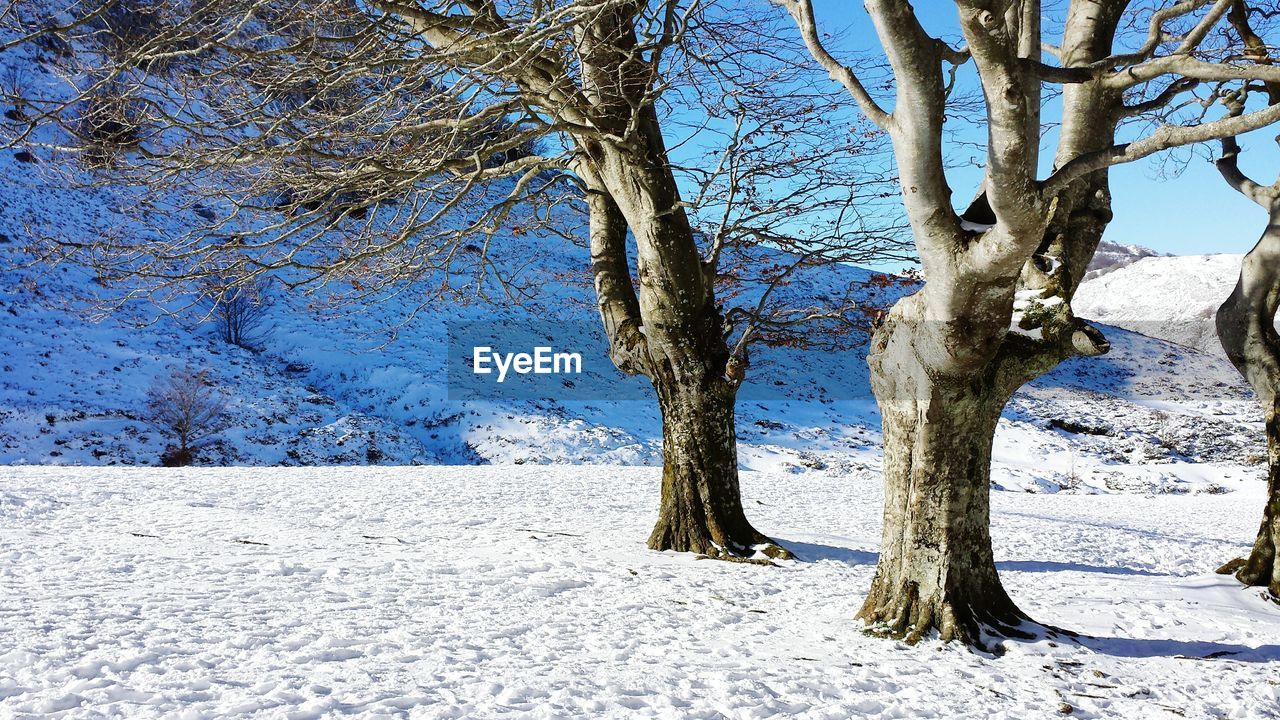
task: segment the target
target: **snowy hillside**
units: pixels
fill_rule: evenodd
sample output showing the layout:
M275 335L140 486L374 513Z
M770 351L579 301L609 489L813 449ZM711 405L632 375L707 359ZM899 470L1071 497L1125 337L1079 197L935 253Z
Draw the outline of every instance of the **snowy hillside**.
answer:
M612 374L586 276L585 250L570 243L527 236L500 239L505 257L518 259L539 293L518 307L442 301L423 308L412 290L383 302L330 307L313 296L281 295L269 314L262 352L254 353L223 343L197 313L157 318L154 308L139 305L96 324L87 295L97 287L92 272L71 265L24 267L22 248L32 232L53 231L86 236L124 222L118 199L103 191L58 190L7 154L0 154L5 190L0 196L0 265L0 376L0 462L11 464L156 464L166 443L140 419L146 387L174 366L204 367L231 397L232 426L196 455L199 464L268 465L458 463L591 463L653 465L660 461L660 417L642 379L620 381L634 399L598 395L576 400L462 400L450 398L446 336L450 322L481 324L496 334L554 319L557 342L582 350L596 368L597 379ZM1220 360L1122 330L1111 330L1114 352L1103 359L1073 361L1016 396L1001 426L995 457L994 480L999 488L1043 492L1185 492L1234 490L1238 485L1197 471L1187 463L1216 463L1235 467L1230 478L1258 478L1254 464L1263 454L1258 412L1235 372ZM842 352L791 349L756 352L739 407L740 460L744 468L792 473L861 472L879 465L879 420L868 386L864 347ZM810 298L832 297L872 275L861 269L839 266L811 269L786 291Z
M653 465L659 460L660 420L652 394L642 378L624 379L609 365L590 282L587 250L555 233L521 232L495 238L488 261L538 292L516 304L488 304L473 297L426 301L428 285L408 286L378 300L335 305L325 291L315 295L277 294L257 353L223 343L197 307L166 317L149 304L135 303L97 323L95 295L108 294L92 271L70 265L32 265L28 246L40 237L69 241L137 231L177 234L200 220L197 207L171 215L149 215L144 227L130 209L157 200L144 192L96 183L93 174L58 159L35 138L0 154L0 462L14 464L156 464L166 442L141 419L146 390L158 378L183 365L208 370L213 383L230 397L230 428L197 453L197 463L252 465L581 462ZM825 464L812 454L862 448L870 445L866 367L858 354L814 357L800 349L756 353L742 397L743 458L747 466L803 468ZM624 391L587 393L575 400L455 399L447 367L450 327L486 327L495 335L518 332L537 322L554 326L556 342L587 357L589 368L576 384L593 388L609 380ZM796 296L811 305L831 301L873 274L853 266L799 271L777 297ZM21 65L25 83L38 84L51 73L41 49L22 46L0 53L0 72ZM736 287L737 302L755 304L752 287ZM802 407L788 424L777 421L789 402ZM862 295L870 305L886 302L870 289ZM564 231L583 222L582 217L566 217Z
M584 251L570 243L507 238L508 253L529 262L526 271L543 292L522 306L500 308L481 304L436 303L419 313L412 292L380 304L328 308L311 297L282 296L271 311L263 352L252 353L225 343L195 315L155 318L153 309L142 306L95 324L83 295L95 285L90 272L73 266L20 268L22 240L30 228L53 224L62 232L91 232L120 218L105 193L55 193L24 176L9 174L0 204L0 230L11 240L0 247L7 264L0 292L0 459L9 464L156 464L165 444L139 417L145 389L169 368L189 364L207 369L232 398L233 426L197 455L199 464L598 463L652 465L659 461L661 419L641 379L627 380L636 400L596 397L580 400L456 400L449 397L446 332L449 321L481 321L498 332L557 317L557 337L609 369L585 274ZM1262 456L1258 411L1233 370L1220 360L1147 338L1113 329L1114 352L1106 358L1074 361L1016 396L1002 425L996 451L995 482L1001 488L1042 492L1217 492L1237 488L1186 464L1208 462L1232 466L1231 478L1257 478L1253 463ZM879 421L867 383L864 349L843 352L791 350L756 353L739 408L740 459L744 468L792 473L859 472L879 466ZM870 277L863 269L834 267L812 271L790 291L816 298Z
M1153 250L1139 245L1125 245L1103 240L1099 245L1091 261L1085 276L1086 281L1097 278L1128 266L1144 258L1162 256Z
M525 468L517 474L498 468L323 469L319 470L0 468L0 717L13 718L420 718L1054 718L1278 718L1280 634L1275 605L1212 571L1217 563L1244 550L1262 501L1261 486L1226 495L1132 497L1120 504L1110 497L995 493L992 524L996 560L1009 593L1035 618L1081 634L1005 644L1002 658L927 642L914 648L866 636L852 619L874 570L880 530L880 484L874 472L745 475L743 488L752 522L783 540L801 558L772 568L700 560L643 548L661 476L654 468Z
M222 342L210 326L187 326L169 317L136 328L120 317L95 325L66 296L75 284L89 282L77 268L49 272L11 270L1 295L0 460L20 464L155 464L164 443L138 417L146 386L167 367L189 363L212 369L216 381L232 393L234 426L198 456L202 464L606 463L647 465L659 462L660 425L656 404L646 399L463 401L449 399L444 321L482 316L498 327L527 325L551 312L541 305L503 309L445 304L418 315L391 340L381 330L410 314L404 305L392 303L333 314L286 297L273 308L266 350L255 354ZM1233 477L1256 477L1249 465L1262 455L1257 411L1232 368L1215 358L1120 330L1110 331L1115 349L1107 358L1074 361L1017 395L1000 430L994 478L1001 488L1056 492L1179 492L1235 489L1186 465L1207 462L1235 466ZM867 384L864 350L839 353L796 351L758 354L738 413L741 459L744 468L792 472L857 471L878 466L878 418ZM561 285L549 303L569 306L559 336L604 358L604 348L589 301L578 286ZM566 245L558 256L547 253L539 267L549 276L571 272L579 249ZM835 268L831 286L866 273ZM632 379L637 398L644 398L642 380Z
M425 288L409 287L380 301L332 306L324 295L277 294L258 353L223 343L196 310L165 317L143 303L95 323L93 297L103 291L92 271L70 265L30 266L27 245L36 237L85 238L128 231L137 224L125 209L154 198L121 188L94 186L88 170L70 186L47 149L32 144L0 153L0 464L156 464L166 444L140 417L147 387L175 367L205 368L230 399L231 427L196 454L199 465L235 465L552 463L657 464L661 442L659 413L644 379L622 379L608 363L591 290L586 249L557 236L529 232L494 238L492 260L538 291L515 306L447 298L424 305ZM1179 492L1232 490L1236 486L1187 467L1188 463L1220 463L1236 468L1227 476L1252 479L1261 449L1258 412L1233 370L1216 360L1137 335L1112 331L1115 352L1101 360L1075 361L1019 394L1011 405L997 440L995 482L1002 488L1043 492ZM836 352L792 348L755 351L737 413L743 468L791 473L861 472L879 465L879 421L867 381L865 348ZM573 399L461 399L450 394L448 331L461 323L499 335L550 323L560 344L582 352L591 368L575 385L612 388ZM845 265L803 269L781 293L808 303L830 302L873 275ZM0 65L23 65L25 82L38 83L49 68L37 51L24 46L0 54ZM151 217L153 229L175 231L199 217ZM886 305L901 290L861 290L866 305ZM1165 258L1148 258L1093 282L1101 282ZM1106 252L1129 259L1148 251L1117 246ZM751 302L753 289L740 287L731 302ZM1063 460L1046 466L1035 453ZM1161 289L1160 298L1186 296Z
M661 436L658 410L642 378L622 379L610 365L585 276L585 251L562 241L551 248L524 245L512 238L508 252L534 261L525 274L539 281L541 295L518 307L440 302L419 311L412 292L379 304L314 308L315 297L281 295L270 311L262 352L254 353L222 342L213 326L198 323L200 312L157 318L153 307L136 307L97 323L91 321L92 306L75 296L94 283L90 272L73 266L8 269L0 289L0 461L11 463L104 464L156 464L165 442L140 419L146 389L170 368L188 365L209 369L216 384L231 396L232 427L198 454L200 464L384 464L505 462L598 462L648 465L657 462ZM809 452L868 445L866 364L857 353L816 358L800 349L757 353L743 395L744 439L766 467L787 463L799 469ZM582 351L597 375L608 376L628 391L619 398L591 393L579 400L454 400L446 367L449 323L488 327L495 336L554 319L557 344ZM839 292L844 284L865 280L871 273L854 268L837 268L790 290L811 295ZM0 201L0 221L17 238L22 223L12 221L27 196L13 192ZM793 427L774 422L790 401L804 407ZM18 257L17 242L0 250L0 258ZM602 378L577 378L586 387Z
M1218 355L1222 353L1214 327L1214 314L1230 294L1236 283L1242 257L1238 255L1217 255L1144 258L1115 271L1081 284L1072 306L1077 315L1099 322L1125 328Z

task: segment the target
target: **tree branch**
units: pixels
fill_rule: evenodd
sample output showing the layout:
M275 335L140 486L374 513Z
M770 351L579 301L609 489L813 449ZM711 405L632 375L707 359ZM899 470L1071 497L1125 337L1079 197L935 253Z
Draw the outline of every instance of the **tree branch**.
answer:
M1035 179L1040 131L1038 120L1039 106L1039 80L1035 76L1028 78L1020 55L1020 27L1011 26L1009 15L996 15L975 2L959 0L961 23L979 73L986 106L988 138L987 179L985 186L988 202L999 225L1016 235L1036 227L1041 223L1041 199ZM1021 0L1034 5L1036 0Z
M852 69L838 61L826 48L819 36L811 0L771 0L776 4L784 8L793 19L807 48L820 65L828 72L831 79L841 83L857 103L867 118L883 129L888 130L893 122L893 117L882 108L870 94Z
M1101 151L1084 154L1066 163L1042 183L1043 192L1049 197L1064 188L1074 180L1097 170L1142 159L1160 151L1242 134L1268 126L1280 120L1280 104L1238 116L1227 117L1193 126L1163 125L1146 138L1129 143L1116 145Z

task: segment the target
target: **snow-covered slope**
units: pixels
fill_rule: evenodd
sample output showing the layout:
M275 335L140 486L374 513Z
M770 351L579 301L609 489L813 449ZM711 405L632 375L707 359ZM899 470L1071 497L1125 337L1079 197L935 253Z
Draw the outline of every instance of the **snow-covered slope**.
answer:
M265 352L252 353L224 344L208 326L187 327L172 317L135 327L127 314L95 325L58 291L88 280L72 267L49 272L10 270L0 297L0 459L7 463L154 464L165 443L138 419L145 387L168 367L188 363L208 368L233 397L233 427L199 455L202 464L608 463L653 464L659 461L660 418L640 379L631 380L639 399L463 401L449 399L445 321L481 317L498 328L530 324L551 311L540 304L511 308L445 305L414 317L392 340L377 331L409 314L396 302L333 313L313 311L303 299L283 298L273 309ZM1189 462L1232 463L1243 477L1262 452L1257 411L1234 371L1219 359L1113 328L1114 351L1107 358L1072 361L1016 396L999 433L994 481L1001 488L1055 492L1188 491L1230 489L1184 465ZM867 383L864 349L836 353L792 350L758 353L739 410L740 451L744 468L802 473L820 470L853 472L878 466L878 419ZM605 347L583 288L553 285L549 303L563 305L558 337L603 359ZM543 259L548 275L572 267L576 247ZM832 285L865 272L833 269Z
M200 451L197 461L208 464L311 464L529 462L655 463L660 443L658 410L643 379L621 380L608 361L594 306L586 250L556 234L529 232L496 238L488 260L539 292L518 306L443 300L423 306L425 287L406 287L377 301L334 306L326 295L277 294L259 354L221 343L212 327L200 324L200 309L166 317L144 303L128 306L98 324L93 295L103 292L93 272L73 265L32 265L28 246L37 238L80 239L129 232L180 232L198 217L155 215L143 229L128 210L147 198L137 190L103 185L37 144L21 144L0 154L0 463L147 464L156 463L166 443L140 419L146 389L173 367L207 368L215 384L231 396L230 429ZM557 343L589 358L587 377L574 379L580 386L616 381L626 392L582 394L577 400L453 400L447 367L449 330L464 325L510 334L539 322L554 325ZM744 398L766 396L815 403L866 399L866 372L863 363L834 356L814 365L801 350L756 353ZM781 292L820 302L873 275L856 267L835 267L816 272L800 271ZM38 53L22 45L0 55L0 71L22 64L25 82L37 84L51 72ZM844 423L819 406L803 417L825 428L826 442L866 444L859 422L845 439ZM745 426L767 435L766 422L780 407L747 409ZM768 441L811 449L823 444L791 435ZM740 302L753 302L751 288L744 287ZM792 447L785 462L798 461L800 451ZM565 230L582 219L565 217Z
M252 353L219 341L215 328L197 323L199 313L157 318L152 307L129 308L97 324L88 317L93 307L74 296L93 282L91 274L77 266L10 268L0 272L0 459L9 463L108 464L154 464L165 442L140 419L147 387L175 365L208 368L215 383L232 397L231 428L198 454L203 464L373 464L508 462L599 462L651 464L658 460L660 421L656 404L642 378L623 379L608 365L605 343L583 276L584 251L562 241L552 248L524 247L511 238L509 252L538 260L525 272L540 280L541 294L521 307L438 302L415 314L417 301L412 291L378 304L316 309L313 298L282 295L271 309L262 352ZM757 352L743 396L744 438L769 446L755 456L772 466L799 463L804 452L867 445L868 393L865 362L858 353L818 355L798 349ZM452 322L487 328L496 335L555 320L555 342L584 354L596 377L574 378L584 387L609 375L628 393L619 398L598 393L574 400L454 400L450 395L448 332ZM871 276L858 268L835 268L788 290L819 296ZM0 226L13 229L14 208L30 196L11 192L0 201ZM20 255L18 250L0 247L0 262ZM780 422L789 403L801 408Z
M1034 618L1081 634L1005 644L999 659L930 641L912 647L866 636L853 619L874 571L880 528L880 484L874 472L745 475L743 488L751 521L795 550L800 559L772 568L708 561L644 549L661 478L656 468L223 469L0 468L0 717L11 718L795 718L806 720L858 718L1277 718L1280 635L1276 605L1212 572L1217 564L1246 550L1262 501L1260 485L1229 495L1111 497L996 493L991 522L996 559L1009 594Z
M1222 254L1198 256L1148 257L1082 284L1073 302L1073 309L1079 316L1192 347L1208 353L1221 354L1214 327L1214 314L1236 284L1241 261L1241 255Z
M1099 245L1089 266L1085 276L1086 281L1097 278L1128 266L1144 258L1162 256L1155 251L1139 245L1125 245L1103 240Z
M281 295L270 312L262 353L227 346L195 313L156 317L152 306L132 306L96 324L91 299L100 288L93 272L74 266L28 266L27 242L42 234L74 239L129 231L137 193L119 188L71 187L55 173L50 152L34 145L0 153L0 462L11 464L155 464L165 442L139 418L146 387L174 366L204 367L232 398L231 427L197 455L200 464L596 463L646 465L658 463L661 444L659 411L643 379L620 380L609 364L593 303L586 250L555 235L532 232L494 238L492 261L519 270L536 294L518 306L440 301L422 307L423 289L414 286L376 303L330 307L323 296ZM1094 492L1231 490L1184 465L1188 463L1233 463L1242 477L1252 472L1246 463L1261 453L1257 411L1232 369L1220 361L1152 339L1114 329L1111 357L1070 363L1017 396L999 430L995 483L1011 490ZM786 348L755 351L737 413L742 467L799 474L818 471L857 472L879 465L879 419L869 390L864 347L838 352ZM459 399L450 395L448 331L460 322L502 333L553 322L557 343L589 357L593 368L580 386L613 379L622 390L570 399ZM804 269L781 293L820 304L873 277L860 267L833 266ZM38 82L43 66L20 48L0 55L0 64L24 62L27 82ZM863 292L868 305L889 303L901 288ZM1097 283L1163 258L1147 258ZM151 218L181 226L188 218ZM733 302L751 302L748 287ZM764 262L785 261L775 253Z

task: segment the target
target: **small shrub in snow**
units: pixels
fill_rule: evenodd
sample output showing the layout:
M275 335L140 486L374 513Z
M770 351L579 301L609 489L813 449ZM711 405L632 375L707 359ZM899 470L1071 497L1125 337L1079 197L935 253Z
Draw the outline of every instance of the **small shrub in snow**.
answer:
M501 120L482 134L472 143L474 147L466 150L473 152L482 152L501 147L484 161L484 165L491 168L518 161L522 159L539 156L541 152L541 140L527 129ZM504 147L509 143L511 147Z
M89 25L91 40L110 60L123 68L137 68L150 73L162 72L170 68L175 59L170 53L193 50L198 44L199 36L195 30L202 15L192 16L190 11L174 4L152 0L109 0L95 21Z
M149 390L144 417L147 423L171 439L173 443L166 450L160 461L166 466L185 466L191 463L196 449L205 441L225 427L227 398L225 393L213 385L207 370L196 370L186 366L156 380Z
M73 131L84 149L83 157L86 165L92 168L103 168L111 166L120 154L137 147L141 139L145 104L133 96L119 84L110 84L90 96L82 103Z

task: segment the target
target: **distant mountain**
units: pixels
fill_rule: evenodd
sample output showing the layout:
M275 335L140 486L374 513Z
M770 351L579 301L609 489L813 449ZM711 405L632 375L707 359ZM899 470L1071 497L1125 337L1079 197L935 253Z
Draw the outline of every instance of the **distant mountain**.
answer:
M1147 256L1082 283L1073 302L1073 308L1078 316L1188 346L1217 355L1221 354L1214 325L1215 311L1229 295L1237 280L1242 255L1223 254L1194 256Z
M1085 275L1085 281L1092 280L1128 266L1139 260L1150 257L1162 257L1161 253L1139 245L1125 245L1104 241L1100 245Z

